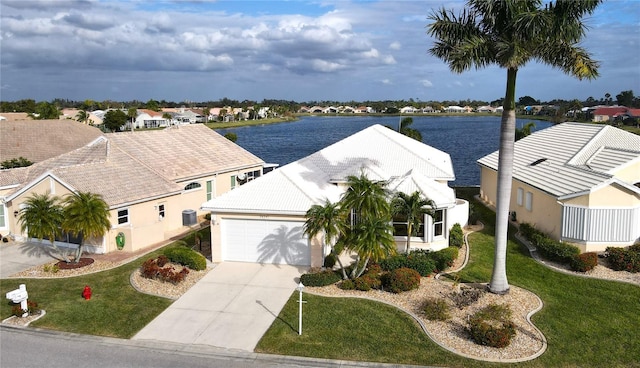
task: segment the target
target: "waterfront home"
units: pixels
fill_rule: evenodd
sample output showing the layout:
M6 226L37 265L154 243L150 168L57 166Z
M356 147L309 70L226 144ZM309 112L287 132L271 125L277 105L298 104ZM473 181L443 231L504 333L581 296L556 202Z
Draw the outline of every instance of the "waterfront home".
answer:
M436 204L434 217L425 216L416 237L411 238L411 248L438 250L448 246L449 231L456 222L466 226L468 215L468 205L466 201L456 199L453 189L447 183L455 179L451 158L448 154L380 125L373 125L317 152L280 168L245 185L203 204L202 210L211 211L212 261L236 261L319 266L323 263L322 256L329 251L323 247L322 235L309 240L302 231L307 209L316 204L324 205L325 199L336 203L345 191L348 176L358 176L363 172L369 179L389 181L388 188L393 191L400 191L409 194L419 191ZM398 233L395 238L399 249L404 249L407 237ZM399 233L402 226L397 226Z
M35 193L62 196L75 191L91 192L101 195L109 207L112 227L105 236L99 239L88 239L87 250L96 253L107 253L115 251L133 252L168 239L177 234L188 230L202 220L205 213L199 209L202 202L216 197L247 181L247 177L259 177L262 173L263 161L200 123L159 130L101 134L86 145L27 167L0 171L0 235L13 234L18 240L27 239L27 234L22 232L18 223L19 213L26 199ZM61 245L75 247L79 240L65 236L59 240ZM122 250L118 250L116 238L121 233L126 241ZM38 139L21 142L26 145L39 146ZM56 136L63 136L67 131L58 131ZM78 127L88 126L74 122ZM56 131L48 131L52 135L56 135Z
M513 166L513 178L510 207L512 217L521 223L529 223L558 240L574 243L583 251L602 251L608 246L624 246L632 244L640 238L640 136L610 126L570 122L557 125L534 133L516 142ZM481 198L490 205L496 205L498 150L478 160L481 170Z

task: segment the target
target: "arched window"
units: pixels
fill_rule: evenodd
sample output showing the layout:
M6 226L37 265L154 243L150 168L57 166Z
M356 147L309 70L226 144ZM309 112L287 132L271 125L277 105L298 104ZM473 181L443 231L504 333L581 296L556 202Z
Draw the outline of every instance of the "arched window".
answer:
M196 189L201 188L201 184L200 184L196 182L192 182L187 185L186 185L184 189L185 191L192 190Z

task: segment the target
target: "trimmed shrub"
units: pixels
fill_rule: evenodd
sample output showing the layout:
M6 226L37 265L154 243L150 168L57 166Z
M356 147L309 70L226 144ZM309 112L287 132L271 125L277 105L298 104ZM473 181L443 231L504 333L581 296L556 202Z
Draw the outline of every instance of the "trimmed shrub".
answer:
M167 257L164 255L159 255L157 259L156 258L156 262L158 266L159 267L164 267L169 261L168 257Z
M450 307L444 299L439 298L437 299L428 299L423 303L422 307L425 317L429 320L445 321L451 318L450 311Z
M453 265L453 262L457 259L458 255L459 249L455 247L449 247L443 249L439 251L430 253L430 255L435 265L437 271L435 272L440 272Z
M354 280L355 289L362 291L368 291L372 289L380 289L382 285L381 278L379 274L371 273L369 272L359 277Z
M367 268L366 273L369 274L379 275L382 271L382 269L379 264L375 263L370 263Z
M420 284L420 274L416 271L412 269L408 268L400 268L383 275L382 279L382 283L386 289L394 293L398 293L418 288Z
M527 239L531 241L532 239L534 234L544 235L543 233L533 227L531 224L527 223L521 223L519 227L519 232Z
M598 263L598 258L597 253L593 252L583 253L578 255L573 258L570 265L572 270L579 272L586 272L592 270Z
M159 280L165 282L169 282L176 284L184 280L189 273L189 269L184 266L180 272L176 272L173 266L164 267L167 262L164 262L167 257L159 256L157 259L151 258L144 262L141 267L141 275L146 278ZM158 265L163 262L163 267Z
M195 251L188 248L182 247L172 247L170 248L166 248L163 253L171 262L177 263L190 268L190 269L198 271L206 269L206 258L201 254Z
M457 224L454 224L450 231L449 236L449 246L453 246L459 248L461 248L464 244L464 234L461 226L459 223L455 223Z
M343 290L353 290L355 289L355 285L353 280L349 279L345 280L344 280L338 284L338 287Z
M640 272L640 246L634 245L628 248L614 247L607 247L605 251L607 261L612 269L618 271L626 271L634 273Z
M335 272L331 270L320 271L322 272L313 273L309 273L301 275L300 280L305 286L320 287L330 285L340 281L341 277Z
M371 290L371 286L369 284L366 279L366 275L359 277L354 280L354 286L356 290L363 291L367 291Z
M436 268L432 255L432 253L424 250L414 250L409 255L405 254L400 254L384 259L380 263L381 270L388 271L392 271L401 268L410 268L416 270L420 275L425 277L428 276L434 272Z
M387 271L392 271L407 266L407 254L396 254L398 255L388 257L382 260L379 264L382 270Z
M323 266L326 268L332 269L335 265L337 261L335 255L331 254L328 254L324 259Z
M579 248L573 245L556 241L550 238L544 233L536 229L531 225L527 223L522 223L519 229L521 234L533 244L543 257L551 261L553 261L568 264L572 264L574 258L580 254Z
M491 304L477 312L469 318L469 324L467 330L472 338L477 344L499 348L505 347L509 345L516 332L514 323L510 320L511 312L508 306L503 305Z
M21 304L14 305L12 308L12 314L18 317L22 318L22 317L25 313L30 315L34 314L39 311L38 308L38 303L32 300L27 300L27 309L25 310L22 309Z

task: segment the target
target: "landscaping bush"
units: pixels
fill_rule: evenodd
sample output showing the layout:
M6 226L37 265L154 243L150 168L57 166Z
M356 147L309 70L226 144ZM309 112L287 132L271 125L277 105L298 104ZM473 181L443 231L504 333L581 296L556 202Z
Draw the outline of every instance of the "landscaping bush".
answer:
M336 262L336 257L332 254L328 254L324 259L323 266L326 268L332 269L335 266Z
M343 290L353 290L355 289L355 285L353 280L349 279L345 280L344 280L338 284L338 287Z
M382 285L381 276L376 273L369 272L359 277L354 280L354 285L356 290L364 291L368 291L372 289L380 289Z
M359 277L354 280L354 286L356 290L363 291L367 291L371 290L371 286L369 284L366 279L366 275Z
M22 317L25 313L30 315L34 314L40 310L36 309L38 308L38 303L32 300L27 300L27 309L25 310L22 309L21 304L17 304L12 307L12 314L18 317Z
M436 299L428 299L423 303L422 307L425 317L429 320L445 321L451 318L450 311L450 307L444 299L438 298Z
M305 286L320 287L330 285L340 281L341 278L339 274L331 270L327 270L319 272L313 273L309 273L301 275L300 280Z
M164 255L160 255L156 260L157 265L160 267L164 267L169 261L168 257L167 257Z
M618 271L626 271L634 273L640 272L640 246L634 245L626 249L618 247L607 247L605 251L607 261L612 269Z
M397 269L383 275L382 279L382 283L385 289L390 291L394 293L398 293L418 288L420 284L420 274L416 271L412 269L406 267Z
M520 226L520 233L533 244L543 257L549 260L566 264L571 264L580 253L580 249L573 245L556 241L550 238L542 232L536 229L531 225L527 223L522 223Z
M407 266L407 255L403 253L388 257L382 260L379 264L382 270L387 271L392 271Z
M189 269L184 266L180 272L176 272L173 266L162 267L158 264L163 262L163 266L168 262L164 262L165 259L160 260L161 256L155 259L151 258L144 262L141 267L141 275L146 278L151 279L156 279L165 282L169 282L176 284L184 280L189 273Z
M449 236L449 246L453 246L459 248L461 248L464 244L464 236L463 231L460 224L456 223L457 224L454 224L450 231Z
M190 269L198 271L206 269L206 258L201 254L195 251L188 248L182 247L172 247L164 250L163 254L172 262L177 263L190 268Z
M386 271L392 271L401 268L410 268L416 270L420 275L425 277L431 274L435 271L436 267L431 255L432 252L421 250L414 250L409 255L405 254L400 254L387 258L380 262L380 269Z
M443 249L439 251L430 253L430 256L435 264L436 272L440 272L453 265L453 262L457 259L458 255L459 249L455 247L449 247Z
M532 239L534 234L544 235L543 233L533 227L531 224L527 223L521 223L519 227L519 231L522 236L531 241Z
M572 270L579 272L586 272L592 270L598 263L598 258L597 253L593 252L583 253L578 255L573 258L570 265Z
M499 348L507 347L515 335L515 324L510 320L511 312L508 306L502 305L491 304L477 312L469 318L469 324L467 330L472 338L477 344Z
M367 268L366 273L370 274L379 275L382 271L382 270L381 266L377 263L370 263Z

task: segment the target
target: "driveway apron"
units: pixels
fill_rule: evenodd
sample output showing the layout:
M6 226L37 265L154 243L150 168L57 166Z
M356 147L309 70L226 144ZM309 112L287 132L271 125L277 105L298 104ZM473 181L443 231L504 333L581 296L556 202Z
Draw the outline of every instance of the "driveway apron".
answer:
M278 315L296 287L304 268L295 266L247 263L224 262L219 264L161 314L134 336L133 340L158 340L178 343L206 345L252 352L260 339Z

